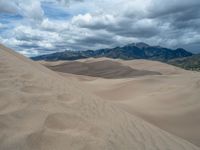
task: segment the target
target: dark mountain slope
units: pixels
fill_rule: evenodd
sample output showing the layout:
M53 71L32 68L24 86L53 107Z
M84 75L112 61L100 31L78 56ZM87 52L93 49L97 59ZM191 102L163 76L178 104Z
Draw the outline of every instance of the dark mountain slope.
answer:
M103 49L92 51L94 50L80 51L68 51L60 52L52 54L44 55L31 58L34 60L46 60L50 61L63 60L75 60L80 59L93 57L96 58L105 57L112 58L117 59L115 58L127 60L136 59L145 59L163 61L165 62L171 59L186 57L194 55L193 54L183 49L178 49L174 50L157 46L150 46L144 43L134 43L122 47L118 47L109 49Z

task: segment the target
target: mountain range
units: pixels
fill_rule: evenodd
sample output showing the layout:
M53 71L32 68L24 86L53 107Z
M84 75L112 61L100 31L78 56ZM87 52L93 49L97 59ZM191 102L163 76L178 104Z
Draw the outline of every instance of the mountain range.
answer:
M140 42L142 43L134 43L130 44L120 47L111 48L95 50L77 51L72 51L68 50L63 52L59 52L51 54L43 55L35 57L32 57L33 60L44 60L48 61L67 60L76 60L86 58L91 58L91 57L95 58L99 58L104 57L118 59L130 60L135 59L142 59L155 60L159 61L166 62L172 59L175 59L184 57L188 57L193 55L192 53L185 50L186 49L179 48L174 50L172 49L166 48L159 46L151 46L145 43Z

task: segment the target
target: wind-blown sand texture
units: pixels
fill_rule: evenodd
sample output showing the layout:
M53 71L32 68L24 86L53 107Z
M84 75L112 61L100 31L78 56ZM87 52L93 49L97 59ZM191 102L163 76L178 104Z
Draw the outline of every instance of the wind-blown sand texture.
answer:
M152 71L161 73L161 75L149 75L137 77L129 78L124 78L122 75L120 79L109 79L97 78L86 76L80 76L63 73L62 75L73 80L80 82L81 86L98 96L117 105L122 109L133 115L136 115L153 124L167 131L185 139L199 146L200 146L200 115L199 117L200 109L200 73L188 71L169 65L162 63L154 61L140 60L134 60L128 61L108 59L106 58L99 59L92 59L80 60L80 62L85 62L95 64L94 62L99 62L104 61L121 63L119 65L128 66L134 69ZM43 62L44 65L53 66L62 66L63 62ZM112 72L112 68L110 68L110 72Z
M123 108L109 101L106 101L91 94L84 87L80 87L80 82L71 79L65 78L50 70L0 45L0 150L86 150L142 150L153 150L157 149L162 150L196 150L200 148L183 139L158 128L128 112Z

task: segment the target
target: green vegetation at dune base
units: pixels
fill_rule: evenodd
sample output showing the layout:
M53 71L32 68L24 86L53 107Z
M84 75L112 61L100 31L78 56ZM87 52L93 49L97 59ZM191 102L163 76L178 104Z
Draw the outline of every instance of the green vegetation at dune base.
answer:
M174 65L181 68L188 70L196 71L200 71L200 54L196 55L194 55L189 57L176 59L172 60L171 59L168 63L172 65Z

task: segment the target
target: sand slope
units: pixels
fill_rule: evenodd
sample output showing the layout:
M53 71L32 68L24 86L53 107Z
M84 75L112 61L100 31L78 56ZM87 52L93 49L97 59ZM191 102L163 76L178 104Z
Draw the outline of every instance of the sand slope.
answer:
M46 64L47 67L52 70L59 72L69 73L78 75L82 75L95 77L99 77L111 79L123 78L128 78L140 76L153 75L160 75L161 73L153 71L141 70L137 70L130 67L129 66L121 65L122 64L114 61L106 60L101 60L103 61L89 62L82 62L78 61L66 62L60 63L62 64L56 63Z
M62 74L68 78L74 79L78 81L87 89L98 96L106 100L110 100L112 103L116 104L121 108L131 114L136 115L153 124L167 131L183 138L195 144L200 146L200 118L198 114L200 113L200 73L187 71L180 69L176 67L158 62L153 61L139 60L127 61L117 60L105 59L94 59L80 60L83 62L93 63L98 61L107 60L120 63L122 65L131 67L135 69L146 70L159 72L163 75L158 75L154 76L150 75L141 77L137 77L126 79L122 77L121 79L112 79L92 78L84 76L78 76L67 74Z
M49 150L103 150L101 149L110 150L131 150L136 149L141 150L158 149L167 150L171 149L182 150L197 150L199 148L180 138L172 135L126 112L114 104L102 100L82 90L78 86L80 85L76 81L72 81L65 79L53 72L43 67L38 64L27 59L1 46L0 49L0 150Z

